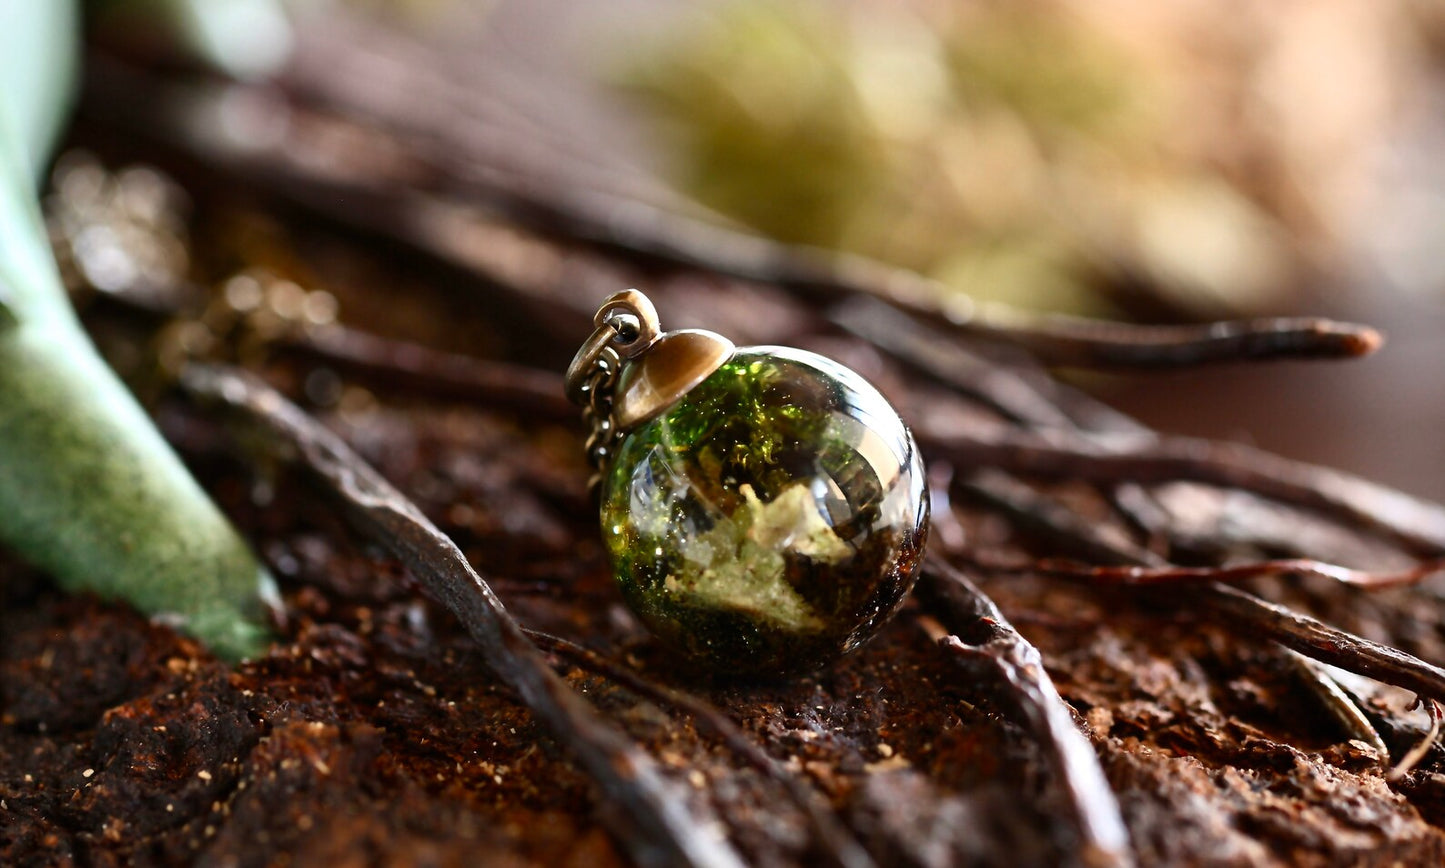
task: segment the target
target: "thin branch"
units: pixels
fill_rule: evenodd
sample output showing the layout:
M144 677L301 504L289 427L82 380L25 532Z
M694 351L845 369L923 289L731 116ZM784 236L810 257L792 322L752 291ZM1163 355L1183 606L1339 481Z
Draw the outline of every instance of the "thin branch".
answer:
M1445 555L1445 508L1341 472L1291 460L1242 445L1179 437L1072 437L1064 444L1031 435L962 433L931 427L926 420L914 428L921 443L935 455L946 457L956 465L995 467L1016 473L1087 479L1092 481L1149 483L1187 480L1249 491L1289 504L1336 515L1390 536L1424 555Z
M536 418L571 422L577 419L576 407L565 400L561 377L551 371L453 353L441 352L419 344L385 338L344 326L334 325L280 338L273 345L274 350L365 377L369 381L397 388L526 412Z
M1425 757L1438 741L1440 735L1442 723L1445 719L1445 713L1439 703L1433 700L1425 701L1430 721L1430 726L1425 737L1409 751L1387 775L1387 780L1393 783L1402 779Z
M1146 326L1055 315L1020 317L1010 314L982 317L979 336L1005 339L1025 349L1046 365L1092 369L1122 368L1137 369L1165 369L1190 367L1213 363L1289 359L1347 359L1371 354L1383 344L1383 336L1374 328L1320 318L1270 318L1191 325Z
M1203 587L1176 589L1185 600L1198 604L1203 613L1237 634L1269 639L1312 658L1438 700L1445 700L1445 670L1407 653L1327 625L1315 619L1230 586L1214 582ZM1034 532L1049 536L1054 542L1107 563L1165 565L1159 556L1109 538L1094 526L1019 482L1005 497L992 497L990 501Z
M1390 759L1390 749L1364 712L1359 701L1339 683L1324 664L1297 652L1286 648L1284 654L1304 683L1347 734L1371 746L1378 754L1382 764L1388 764Z
M936 616L949 633L934 638L965 669L1000 688L999 694L1037 741L1064 792L1078 846L1064 849L1076 863L1086 866L1125 866L1133 864L1129 839L1118 804L1091 744L1077 728L1071 708L1064 702L1044 668L1040 653L1005 619L994 603L963 574L939 558L928 559L917 593L929 612Z
M1314 659L1409 690L1429 699L1445 700L1445 670L1407 653L1327 625L1311 617L1229 586L1214 584L1197 592L1199 601L1208 606L1215 618L1236 630L1271 639Z
M1378 332L1368 327L1322 319L1271 318L1197 326L1145 326L1039 314L993 305L980 309L932 279L865 257L774 241L653 204L652 196L585 183L574 177L552 189L518 173L495 170L482 177L470 171L444 142L426 155L443 174L453 175L451 189L462 189L497 208L518 224L627 255L778 286L817 302L834 302L839 296L878 299L902 311L924 316L946 327L1022 346L1047 363L1080 367L1178 368L1216 362L1290 358L1349 358L1372 353L1383 341ZM290 83L293 99L356 113L356 100L337 99L330 79ZM369 118L400 139L417 139L416 131L402 129L388 117L372 112ZM528 152L536 151L537 140L513 143ZM568 155L545 162L565 166L576 162ZM435 142L435 137L424 137L411 150Z
M302 327L277 335L265 342L266 353L335 368L363 378L370 385L519 411L548 421L575 422L580 419L575 405L566 400L561 376L554 371L462 354L439 351L422 344L385 337L336 323L318 327ZM115 307L120 312L141 315L157 325L177 316L197 316L195 300L207 297L205 288L188 283L168 300L158 289L140 282L111 289L94 297L94 302Z
M833 307L827 316L836 325L874 345L906 365L958 393L974 398L1020 426L1046 436L1063 436L1067 441L1080 431L1103 435L1153 437L1152 431L1123 414L1056 381L1020 350L1010 354L1006 361L972 352L934 326L875 299L856 297ZM1161 517L1158 508L1146 517L1142 512L1153 499L1143 487L1132 482L1117 482L1103 488L1128 520L1143 527L1145 518Z
M727 843L696 832L701 820L688 814L681 793L661 776L651 758L557 676L487 584L472 568L458 548L412 504L334 434L255 378L232 368L194 365L182 371L182 387L195 399L223 405L264 436L268 448L278 454L294 456L327 489L357 526L407 564L427 589L454 613L479 645L489 666L518 696L603 790L602 805L615 805L613 830L622 845L643 865L739 866L743 863Z
M614 662L591 650L556 636L528 629L525 633L539 646L658 704L678 709L690 715L704 729L710 732L753 768L780 785L812 825L816 840L825 850L832 864L852 868L865 868L876 864L832 811L820 805L818 796L776 760L766 753L726 715L702 700L681 691L648 680L630 668Z
M1003 562L975 555L970 558L981 567L1000 573L1029 573L1084 580L1093 584L1128 586L1205 586L1215 582L1233 584L1252 579L1283 575L1314 576L1365 589L1377 590L1415 585L1427 577L1445 570L1445 560L1435 559L1403 571L1380 573L1353 569L1309 559L1291 559L1250 562L1221 567L1147 566L1141 565L1097 566L1055 559Z
M297 138L258 151L213 133L214 120L199 109L193 86L156 87L146 73L104 57L91 59L84 110L89 117L163 143L226 170L280 199L298 204L329 220L368 233L379 231L429 256L497 283L498 270L478 267L474 251L461 251L444 239L465 237L482 209L519 227L643 260L776 285L813 302L829 304L843 297L873 298L961 333L1022 345L1046 362L1086 367L1176 367L1240 359L1353 357L1373 351L1382 340L1372 328L1320 319L1296 320L1268 319L1193 327L1149 327L1090 321L991 307L985 312L946 287L915 273L857 256L783 244L660 207L640 197L571 181L566 187L495 166L485 173L448 152L446 142L398 127L394 121L370 111L368 137L393 139L398 151L409 154L411 174L432 179L447 196L419 191L416 179L371 178L371 167L357 171L325 154L307 154L319 146ZM301 114L329 104L357 114L355 101L320 92L324 82L290 83L290 110ZM276 101L276 92L237 84L233 96L253 90L257 99ZM167 99L136 100L136 93L168 95Z
M1040 369L1023 367L1029 362L1021 357L1019 365L1004 365L970 351L954 338L881 301L859 297L835 305L826 313L831 322L960 393L975 398L1007 418L1029 428L1073 428L1076 423L1046 394L1054 385Z
M1169 565L1163 557L1138 545L1122 534L1110 534L1100 525L1084 521L1070 508L1057 500L1040 495L1035 489L1004 471L989 468L976 471L957 482L963 490L998 508L1024 529L1039 532L1072 555L1097 563L1122 565L1135 564L1163 567Z

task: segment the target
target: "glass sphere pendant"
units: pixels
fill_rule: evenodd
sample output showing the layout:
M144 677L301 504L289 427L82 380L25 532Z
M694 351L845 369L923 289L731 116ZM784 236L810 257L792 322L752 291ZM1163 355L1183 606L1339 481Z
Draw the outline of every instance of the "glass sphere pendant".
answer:
M786 347L736 347L716 333L689 330L659 334L651 303L631 289L610 298L597 313L597 330L568 369L569 394L585 407L594 432L589 447L599 471L602 534L624 600L658 639L712 670L743 675L771 675L815 669L865 642L898 609L917 576L926 537L928 508L921 457L907 428L887 401L857 373L821 355Z

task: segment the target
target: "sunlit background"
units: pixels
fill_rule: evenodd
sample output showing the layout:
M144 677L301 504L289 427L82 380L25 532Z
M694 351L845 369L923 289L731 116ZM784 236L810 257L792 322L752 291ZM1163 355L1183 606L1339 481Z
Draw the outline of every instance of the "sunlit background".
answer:
M1391 340L1375 358L1350 364L1290 364L1079 380L1127 411L1164 430L1249 441L1300 458L1344 467L1423 495L1445 498L1445 226L1445 7L1428 0L1298 0L1254 4L1131 0L1009 0L1000 2L765 0L493 0L353 0L296 4L293 63L345 77L358 63L384 74L355 77L358 98L424 126L465 104L467 133L495 165L557 188L608 192L684 210L794 243L866 255L934 277L942 295L1088 316L1161 322L1282 314L1322 314L1377 324ZM454 79L467 98L453 105L411 104L408 83L420 77ZM396 61L396 33L405 34L409 62ZM261 40L256 61L263 66L275 40ZM384 32L389 50L370 52Z

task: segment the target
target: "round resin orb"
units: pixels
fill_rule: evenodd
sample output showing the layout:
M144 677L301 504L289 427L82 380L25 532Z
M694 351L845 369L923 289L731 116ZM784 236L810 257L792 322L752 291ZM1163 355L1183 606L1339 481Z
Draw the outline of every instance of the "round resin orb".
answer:
M601 523L607 547L625 599L658 638L712 669L725 673L768 674L814 669L863 643L894 613L915 581L925 541L928 508L921 457L908 430L888 402L855 372L821 356L789 347L744 347L664 413L638 427L623 440L602 489Z

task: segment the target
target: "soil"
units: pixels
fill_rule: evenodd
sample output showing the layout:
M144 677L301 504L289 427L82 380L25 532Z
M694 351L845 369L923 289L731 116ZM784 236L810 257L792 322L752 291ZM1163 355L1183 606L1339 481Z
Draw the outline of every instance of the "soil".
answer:
M252 460L212 413L168 392L155 406L164 431L281 580L286 605L276 644L265 657L227 668L196 643L116 602L63 593L12 558L0 561L0 865L630 865L596 786L491 671L461 625L375 543L344 523L327 494L294 470ZM614 664L715 706L827 808L881 865L1072 865L1081 858L1059 813L1061 795L1039 746L988 686L967 678L930 638L913 601L867 645L820 673L770 684L712 679L677 663L627 612L609 574L589 493L580 426L542 413L305 360L268 357L247 363L323 419L454 539L524 626L592 648ZM1089 588L1058 579L978 576L985 590L1034 645L1099 755L1141 865L1395 865L1445 862L1445 751L1433 746L1411 772L1391 781L1388 760L1333 718L1289 654L1160 592ZM192 220L200 277L215 281L238 266L263 264L337 295L343 322L368 332L558 371L586 331L586 310L615 285L646 285L670 327L706 325L745 343L785 343L822 351L862 371L908 418L990 431L1014 424L977 400L941 387L828 326L812 304L783 289L574 240L485 208L457 249L424 243L359 193L340 207L307 185L314 177L273 154L229 162L165 128L128 128L94 81L74 138L116 164L141 157L175 174L197 200ZM687 794L688 808L718 820L697 835L723 835L750 865L817 865L820 842L797 798L679 708L644 697L600 670L551 657L566 681L645 749ZM1030 480L1030 485L1105 532L1193 563L1298 552L1366 567L1398 566L1407 553L1375 534L1239 492L1179 483L1151 486L1175 530L1167 539L1140 531L1108 487ZM1279 580L1251 587L1333 624L1435 661L1445 660L1440 581L1372 595L1312 580ZM1069 555L986 502L958 493L936 539L1001 556ZM1428 720L1406 693L1340 673L1396 761L1424 739ZM86 322L120 366L139 376L154 323L98 302ZM359 112L326 117L344 167L386 151L382 127ZM297 135L320 135L298 104ZM364 162L373 177L410 163Z

